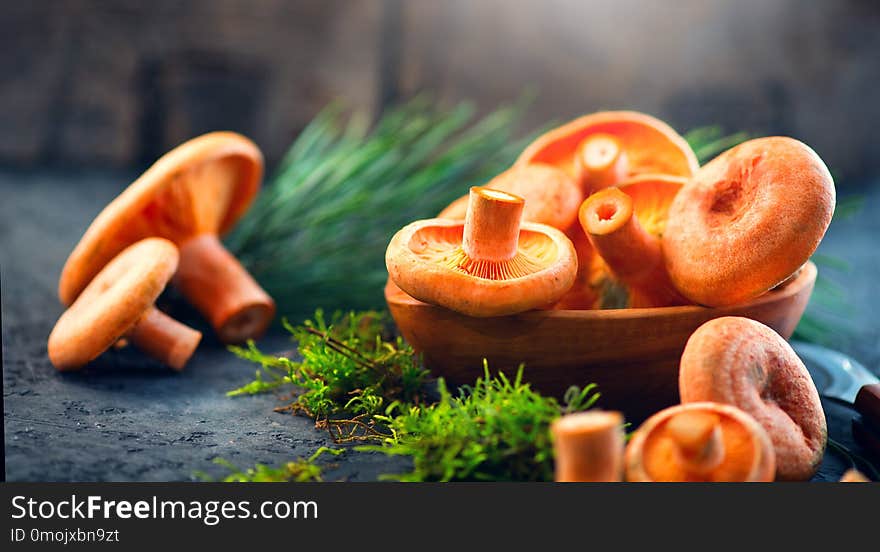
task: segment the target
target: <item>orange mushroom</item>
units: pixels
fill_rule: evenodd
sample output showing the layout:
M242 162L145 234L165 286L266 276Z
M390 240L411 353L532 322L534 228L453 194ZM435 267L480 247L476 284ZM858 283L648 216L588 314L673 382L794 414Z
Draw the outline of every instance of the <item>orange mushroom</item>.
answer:
M555 458L555 481L560 482L615 482L623 480L623 454L625 443L623 427L623 417L621 413L596 410L566 415L554 421L551 427L554 440Z
M506 192L480 187L472 187L466 220L431 219L413 222L395 234L386 250L386 263L391 280L405 292L416 299L475 317L498 316L517 313L546 305L555 301L572 285L578 267L573 246L561 231L546 225L522 222L524 199Z
M830 222L835 207L835 191L832 178L826 166L814 151L800 141L784 137L769 137L747 141L725 152L701 168L672 204L663 243L667 268L673 283L680 292L694 302L710 306L726 306L746 301L761 294L786 280L808 260L820 242Z
M174 244L162 238L147 238L129 246L107 264L90 282L56 324L48 339L48 352L50 360L57 369L64 371L77 369L94 359L124 337L158 360L178 370L182 369L195 350L202 337L201 333L176 321L155 308L154 303L178 267L178 251Z
M709 402L700 402L670 407L650 417L633 435L627 447L625 457L627 480L635 482L767 482L773 480L775 469L774 449L766 432L751 416L736 407Z
M751 415L765 428L773 443L776 455L778 480L807 480L814 474L821 461L827 441L826 421L817 390L805 366L787 342L773 330L757 321L740 317L722 317L706 322L691 335L682 354L679 375L679 390L682 403L712 401L735 405Z
M571 178L564 172L550 165L535 164L526 166L511 168L497 176L483 187L503 191L523 198L525 202L523 210L523 220L552 226L561 230L566 230L576 221L578 209L582 199L580 190ZM458 220L463 220L466 214L470 196L466 195L456 200L441 212L437 217Z
M629 111L604 111L583 116L548 132L538 138L527 147L518 158L516 165L542 163L553 165L565 171L580 185L585 195L609 186L616 185L626 179L639 174L664 174L689 178L699 167L695 154L686 141L665 123L651 116L642 113Z
M92 223L66 262L59 283L59 295L64 305L70 305L107 262L129 245L146 237L157 236L171 240L180 247L180 266L174 281L187 299L206 316L223 342L240 342L263 334L274 316L275 304L244 268L222 245L217 236L229 230L248 208L258 189L263 169L262 155L256 145L243 136L229 132L214 132L190 140L165 155L105 208Z
M841 476L840 483L866 483L871 481L865 475L858 470L854 468L850 468Z
M666 223L669 206L686 181L682 178L660 175L643 175L629 180L616 188L603 189L585 200L579 211L579 220L583 230L604 263L616 279L625 285L628 291L627 305L633 307L658 307L684 304L688 302L673 288L666 271L661 244L661 238ZM604 267L600 266L593 269L594 273L602 274Z

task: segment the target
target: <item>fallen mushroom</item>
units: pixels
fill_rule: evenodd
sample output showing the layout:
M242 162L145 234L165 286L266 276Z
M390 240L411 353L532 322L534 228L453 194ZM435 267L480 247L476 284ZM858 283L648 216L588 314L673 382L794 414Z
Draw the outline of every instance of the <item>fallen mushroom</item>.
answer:
M564 172L550 165L535 164L509 169L494 178L483 187L503 191L524 198L523 221L549 225L564 231L576 221L578 209L582 199L580 190L571 178ZM470 195L465 195L452 203L436 217L458 220L464 220L470 199Z
M395 234L386 250L386 263L391 280L405 292L418 300L445 307L470 316L485 317L512 314L547 305L558 299L572 284L577 268L574 246L561 231L546 225L522 222L523 198L505 192L481 187L472 187L466 220L431 219L413 222Z
M601 259L616 279L626 286L628 293L627 307L659 307L686 304L687 302L673 287L666 272L661 241L669 206L686 181L680 178L661 175L643 175L627 181L616 188L607 188L592 195L584 201L579 212L580 225ZM601 268L595 268L594 272L602 272Z
M94 359L122 338L127 338L137 347L163 363L177 370L182 370L201 340L201 333L178 322L155 308L154 303L178 267L178 251L174 244L162 238L148 238L129 246L107 264L91 281L57 322L48 340L48 352L50 360L57 369L64 371L77 369Z
M817 390L805 366L787 342L773 330L757 321L740 317L721 317L707 322L698 328L688 340L681 358L679 377L679 390L682 403L713 401L737 406L752 416L765 428L773 443L776 455L777 478L785 480L807 480L815 473L821 461L827 441L826 421Z
M263 334L274 316L275 304L244 268L224 247L217 237L230 229L248 208L258 189L263 169L262 155L256 145L243 136L229 132L214 132L190 140L163 156L96 217L66 262L59 283L59 295L64 305L70 305L106 263L131 243L150 236L159 236L173 241L180 249L180 261L175 283L187 299L208 318L223 342L240 342Z
M623 454L625 443L623 427L623 417L621 413L596 410L565 415L553 422L551 429L554 439L555 459L555 481L560 482L615 482L623 480Z
M773 480L775 470L774 449L766 432L751 416L736 407L709 402L700 402L670 407L650 417L632 436L625 453L626 475L628 481L641 482L768 482Z
M835 191L832 178L826 166L814 151L800 141L784 137L769 137L747 141L725 152L701 168L672 204L663 241L667 269L676 288L692 301L709 306L726 306L746 301L761 294L786 280L804 264L814 252L829 225L835 207Z
M616 185L626 179L639 174L664 174L689 178L699 167L695 154L686 141L664 122L643 113L627 111L604 111L583 116L544 134L531 143L517 159L516 164L546 163L564 170L580 185L585 195L609 186Z

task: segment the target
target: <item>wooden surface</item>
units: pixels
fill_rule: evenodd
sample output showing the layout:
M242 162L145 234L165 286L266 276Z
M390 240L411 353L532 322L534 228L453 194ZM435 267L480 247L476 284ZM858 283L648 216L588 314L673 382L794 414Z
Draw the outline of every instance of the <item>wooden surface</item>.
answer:
M207 130L232 129L252 136L274 161L319 108L338 97L368 112L397 99L428 90L444 101L473 100L483 111L516 98L528 88L539 92L526 120L530 128L600 109L637 109L658 115L679 130L710 124L762 134L792 134L814 147L849 187L860 177L880 174L880 156L875 155L875 131L880 115L880 102L873 101L880 79L880 4L872 0L817 0L804 7L802 0L678 0L672 3L643 0L208 0L171 1L35 0L3 3L0 13L0 122L0 161L20 166L142 166L186 138Z
M815 265L810 264L789 285L744 305L722 309L712 309L694 306L658 308L584 311L564 310L533 311L505 317L474 318L418 301L391 287L386 289L386 299L391 313L402 334L415 349L423 354L426 366L437 376L459 385L470 384L482 375L482 359L487 358L490 368L510 374L523 362L526 367L525 376L538 390L561 397L569 386L596 383L604 396L603 407L624 411L631 422L641 421L661 409L678 403L678 361L688 338L703 322L721 316L745 316L765 323L787 338L791 336L808 302L816 277Z
M0 271L0 302L2 306L3 399L6 475L9 480L190 480L197 469L219 476L226 472L211 462L218 456L245 468L257 462L277 466L293 458L307 456L329 441L309 420L271 411L285 402L273 395L230 399L224 393L253 379L254 365L236 359L211 338L205 323L170 298L162 298L162 307L206 332L207 338L188 368L179 376L132 352L109 354L81 374L59 375L46 358L46 339L61 310L56 293L57 277L65 258L95 214L136 175L125 173L25 173L0 170ZM880 307L875 289L880 260L874 247L880 221L880 191L879 187L869 196L864 212L851 222L835 223L820 250L848 261L854 266L845 283L855 307L849 317L857 328L851 339L830 336L831 345L854 356L875 372L880 364L880 344L876 314ZM407 460L351 452L331 461L339 466L327 473L329 479L374 480L379 474L405 471ZM854 411L832 401L824 402L832 438L853 448L850 425ZM836 480L847 466L845 459L832 450L827 455L817 480ZM272 351L288 350L293 344L277 334L261 341L259 346ZM606 392L599 404L612 397Z

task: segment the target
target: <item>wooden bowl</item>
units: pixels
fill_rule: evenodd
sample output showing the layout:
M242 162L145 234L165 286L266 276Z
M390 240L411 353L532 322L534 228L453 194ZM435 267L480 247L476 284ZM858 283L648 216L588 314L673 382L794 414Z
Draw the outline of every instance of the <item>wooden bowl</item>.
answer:
M678 403L678 363L687 340L695 329L710 319L731 315L752 318L770 326L788 340L805 310L814 285L818 269L809 261L796 277L785 285L745 304L724 308L709 308L697 306L602 310L540 310L495 318L474 318L415 300L391 284L386 287L385 295L391 314L404 338L423 356L426 367L455 385L471 384L483 374L482 359L486 358L492 371L500 370L512 375L521 362L525 364L524 379L541 392L561 396L569 386L596 383L602 396L598 404L603 408L622 410L630 421L639 421L662 408Z

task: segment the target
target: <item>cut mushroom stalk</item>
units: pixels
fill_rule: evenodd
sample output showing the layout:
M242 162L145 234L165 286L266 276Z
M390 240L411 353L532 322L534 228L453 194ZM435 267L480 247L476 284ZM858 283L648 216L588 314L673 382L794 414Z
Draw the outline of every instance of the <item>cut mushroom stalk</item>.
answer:
M201 333L179 322L157 309L153 306L127 334L131 341L136 347L154 358L178 371L182 370L197 347L202 337Z
M524 200L506 192L473 186L470 192L470 200L464 226L462 248L469 257L476 261L502 262L512 259L516 256Z
M700 411L684 411L672 417L667 424L667 432L677 447L680 462L687 466L687 470L697 473L707 473L716 468L723 460L725 451L721 432L720 419L718 415L710 412Z
M666 272L660 239L645 230L634 215L633 199L618 188L609 188L591 195L583 204L579 213L579 219L584 231L599 254L608 265L615 276L630 288L631 294L630 305L642 307L684 304L684 300L673 287Z
M107 264L91 281L57 322L48 340L48 352L50 360L57 369L65 371L77 369L91 361L124 338L130 339L136 346L160 361L178 370L182 369L195 350L201 339L201 333L174 320L155 308L154 303L173 275L178 265L179 255L174 243L161 238L147 238L127 247Z
M625 440L623 429L623 415L618 412L590 411L563 416L553 422L552 429L556 457L555 472L555 481L560 482L614 482L621 481L623 476L623 455Z
M581 144L578 149L576 162L582 176L581 180L585 193L589 194L618 184L624 181L629 170L627 156L621 145L620 141L613 135L599 133L588 136Z
M180 248L180 264L174 280L175 284L193 305L206 316L222 341L228 343L237 343L262 334L271 322L275 312L275 303L239 262L222 244L215 234L205 234L186 241Z

